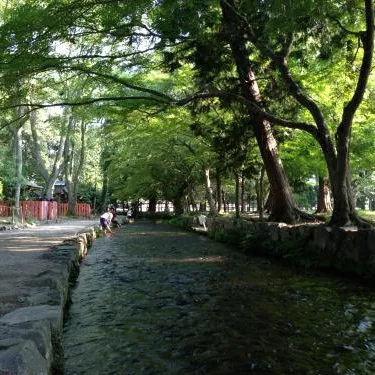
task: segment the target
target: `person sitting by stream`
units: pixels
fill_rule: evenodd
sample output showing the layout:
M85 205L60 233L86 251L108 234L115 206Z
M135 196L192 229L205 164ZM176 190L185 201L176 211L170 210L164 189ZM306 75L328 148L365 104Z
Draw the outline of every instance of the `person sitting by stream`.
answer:
M100 216L100 226L101 228L104 232L105 235L107 232L112 233L112 229L111 231L110 226L113 217L113 213L111 211L107 211Z

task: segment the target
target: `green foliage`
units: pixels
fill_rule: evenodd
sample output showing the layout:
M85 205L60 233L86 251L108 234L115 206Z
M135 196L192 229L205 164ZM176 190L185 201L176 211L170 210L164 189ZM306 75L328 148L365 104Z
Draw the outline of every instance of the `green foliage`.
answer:
M3 199L10 193L10 189L14 186L15 181L14 178L15 172L13 162L9 150L9 148L2 145L0 145L0 181L1 187L0 198Z
M141 212L143 213L139 213L138 217L146 218L147 219L151 219L157 221L168 221L168 222L172 221L172 224L175 217L174 213L162 212Z
M168 223L174 226L185 229L186 227L186 217L181 215L176 217L175 217L168 220Z
M125 122L114 122L109 130L112 153L109 158L110 162L109 172L113 197L120 200L132 200L141 198L148 199L152 197L159 199L167 199L171 201L180 199L202 181L201 162L210 157L210 153L199 139L195 138L188 126L191 120L189 112L172 109L153 118L145 119L144 115L135 112L131 112Z
M35 107L61 102L74 104L72 115L94 125L88 132L88 149L85 167L80 178L85 187L82 192L88 200L102 187L102 172L109 172L111 199L120 200L154 197L176 200L193 191L198 195L202 183L201 166L205 161L227 176L240 168L249 179L256 175L261 165L260 156L252 139L252 125L245 107L229 97L189 101L184 109L173 105L195 92L219 91L239 96L238 74L228 46L219 2L211 0L172 1L168 0L127 2L89 1L8 1L2 3L0 34L2 70L0 75L2 108L21 102L39 102ZM318 103L333 134L340 120L342 109L353 91L362 52L354 33L346 33L345 29L355 32L363 29L362 3L358 0L328 2L313 0L289 1L232 1L241 20L252 25L260 43L278 52L285 46L286 36L294 32L294 41L288 59L290 70L298 85ZM277 129L277 140L282 143L281 155L299 203L304 205L312 201L312 190L307 182L313 175L326 176L327 171L322 153L310 136L296 130ZM373 196L373 166L374 76L353 128L351 164L359 198ZM265 107L278 116L297 121L312 122L311 114L289 95L288 89L268 57L249 42L248 53L257 73ZM49 154L55 150L56 140L64 131L60 115L50 113L44 116L42 131L43 158L51 162ZM5 188L12 185L12 164L8 155L1 150L0 178ZM34 160L28 151L30 138L26 131L26 165L23 173L29 178L37 176ZM9 111L3 111L1 121L10 121ZM71 139L76 145L80 142L77 134ZM100 170L100 156L107 161ZM75 106L87 102L90 106Z

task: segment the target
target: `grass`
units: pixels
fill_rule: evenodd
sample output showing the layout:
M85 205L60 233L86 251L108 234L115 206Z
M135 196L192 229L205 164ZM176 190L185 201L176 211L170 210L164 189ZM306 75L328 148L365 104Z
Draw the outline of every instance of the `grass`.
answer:
M375 211L359 210L357 212L360 217L372 222L373 223L375 224Z
M375 225L375 211L372 211L359 209L358 208L357 213L359 217L368 221ZM319 217L327 223L329 223L331 216L331 214L325 213L323 214L319 214Z

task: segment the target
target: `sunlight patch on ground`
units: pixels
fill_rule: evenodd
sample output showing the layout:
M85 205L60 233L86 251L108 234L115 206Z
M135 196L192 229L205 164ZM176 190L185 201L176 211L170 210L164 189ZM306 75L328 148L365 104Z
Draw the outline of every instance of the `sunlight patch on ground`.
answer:
M168 231L164 231L162 232L123 232L122 234L126 236L139 236L139 235L143 236L147 235L148 236L152 236L156 237L163 236L185 236L189 235L189 233L181 232Z
M221 256L209 256L205 257L201 257L181 258L153 258L148 261L151 263L166 262L187 263L222 263L225 261L225 257Z

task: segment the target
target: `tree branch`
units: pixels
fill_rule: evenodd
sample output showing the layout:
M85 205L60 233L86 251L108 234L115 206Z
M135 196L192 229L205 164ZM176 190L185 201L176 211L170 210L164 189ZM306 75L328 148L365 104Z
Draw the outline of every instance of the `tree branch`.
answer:
M136 100L153 101L160 104L166 104L166 102L153 97L145 96L131 96L127 97L123 96L124 97L105 97L95 98L79 101L73 102L65 101L54 103L22 103L8 106L0 107L0 110L4 110L22 107L26 107L31 108L15 119L11 121L6 121L0 128L2 130L11 125L18 122L22 119L27 118L33 112L39 109L45 108L62 107L72 106L73 107L84 106L97 103L104 102L117 102L131 100Z
M332 15L328 15L329 20L330 19L338 25L341 30L345 32L345 33L350 35L354 35L358 37L360 37L360 32L357 32L346 29L337 18Z
M363 44L363 56L359 75L355 91L351 99L344 108L343 118L340 128L345 122L346 126L350 126L355 113L363 99L369 77L371 70L374 46L374 12L372 0L365 0L365 5L366 31L359 33Z
M198 99L206 99L216 97L220 98L225 99L235 100L245 105L250 112L260 115L274 125L278 125L294 129L299 129L307 132L315 138L317 137L317 128L312 124L301 122L288 120L279 118L262 109L262 108L255 103L241 96L232 94L226 92L214 91L216 92L198 93L190 97L179 100L174 103L176 105L184 105L189 103Z
M82 67L78 66L69 67L70 70L83 72L87 74L103 78L121 84L121 85L136 91L145 92L165 100L167 102L173 101L173 98L165 94L155 90L140 86L129 83L126 79L116 76L110 74L93 71L89 69Z

